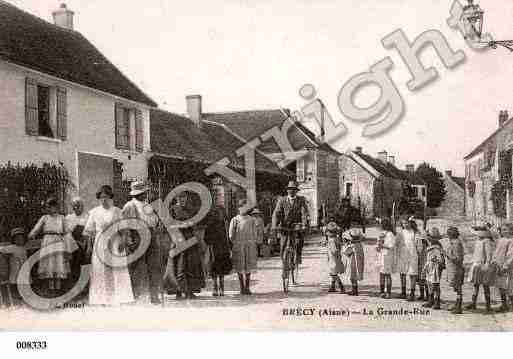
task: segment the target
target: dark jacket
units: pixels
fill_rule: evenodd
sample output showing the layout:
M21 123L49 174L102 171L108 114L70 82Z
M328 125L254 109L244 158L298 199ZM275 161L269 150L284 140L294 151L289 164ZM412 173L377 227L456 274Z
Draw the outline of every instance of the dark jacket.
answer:
M282 227L290 228L294 223L302 223L305 227L307 224L308 210L305 198L301 196L296 196L292 204L287 195L283 197L279 198L272 216L272 228L274 229L281 226Z

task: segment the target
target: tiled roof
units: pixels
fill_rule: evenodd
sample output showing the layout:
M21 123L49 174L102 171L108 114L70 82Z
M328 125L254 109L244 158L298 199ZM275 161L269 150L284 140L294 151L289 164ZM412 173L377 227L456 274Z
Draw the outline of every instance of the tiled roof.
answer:
M205 163L214 163L225 157L229 158L232 166L240 169L244 168L244 157L236 156L236 150L244 145L244 142L236 138L220 124L204 122L201 129L194 124L191 120L185 117L158 109L151 109L150 114L150 127L152 151L158 154L162 155ZM257 171L283 175L292 175L289 171L281 169L273 162L257 152L255 156L256 167Z
M248 141L258 137L263 134L268 130L276 126L281 127L288 117L288 111L277 109L275 110L266 110L246 111L222 113L208 113L204 114L204 119L210 121L225 125L238 135ZM318 148L334 155L340 156L340 153L327 144L319 143L313 133L297 121L294 126L289 129L288 138L294 150L300 150L306 148ZM281 150L273 139L269 139L261 144L258 148L265 153L277 153Z
M404 175L403 171L400 170L395 166L390 163L385 163L380 160L362 152L353 151L353 153L361 158L366 162L379 173L384 176L387 177L402 180L406 179Z
M212 143L209 136L201 130L188 118L162 110L152 109L150 112L150 131L152 152L184 159L187 159L199 162L213 163L221 159L225 156L221 151L217 150L216 146Z
M451 176L451 178L457 185L463 189L465 189L465 178L463 177L459 177Z
M144 93L115 67L100 51L78 32L62 28L21 10L14 6L0 0L0 59L72 82L98 90L123 98L155 107L156 103Z
M513 118L510 118L499 128L496 130L489 136L479 145L467 155L464 158L465 160L470 158L480 153L485 151L485 150L489 144L493 145L493 143L492 143L495 139L495 137L500 131L504 126L506 123L510 122Z

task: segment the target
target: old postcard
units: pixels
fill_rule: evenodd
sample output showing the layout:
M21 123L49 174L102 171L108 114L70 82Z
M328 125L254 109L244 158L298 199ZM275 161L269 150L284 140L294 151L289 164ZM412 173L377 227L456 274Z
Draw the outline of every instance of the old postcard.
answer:
M513 104L510 91L513 72L513 2L506 0L373 1L369 0L215 0L207 2L121 1L0 0L0 330L124 330L421 331L513 331ZM23 349L43 349L47 342L19 342Z

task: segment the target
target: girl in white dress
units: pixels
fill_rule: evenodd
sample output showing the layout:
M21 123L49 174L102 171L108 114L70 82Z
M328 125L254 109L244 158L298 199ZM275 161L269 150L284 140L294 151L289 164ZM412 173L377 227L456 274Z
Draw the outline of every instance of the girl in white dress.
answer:
M57 200L53 198L49 198L46 203L48 214L41 217L28 236L30 240L41 234L43 237L41 243L41 248L51 245L56 248L56 253L49 254L41 250L41 257L38 267L38 274L39 278L47 282L48 295L53 296L58 295L62 285L62 281L67 278L70 272L69 260L67 260L68 254L64 254L67 248L64 238L65 228L65 223L64 216L58 213L58 204Z
M393 227L391 221L387 218L382 220L381 226L383 231L378 240L377 248L379 261L378 265L380 276L380 297L386 299L391 299L392 278L392 274L394 270L395 251L396 243L396 237L393 232Z
M122 245L122 238L117 232L107 245L104 241L109 241L109 238L100 236L102 232L106 230L112 225L123 218L120 209L112 205L113 192L110 186L106 185L101 187L96 196L100 203L100 205L91 210L84 230L84 234L94 239L91 261L90 286L89 293L89 304L94 305L116 305L133 302L134 299L128 267L128 262L126 266L112 266L108 264L109 258L126 256L125 248ZM100 258L100 250L105 251Z

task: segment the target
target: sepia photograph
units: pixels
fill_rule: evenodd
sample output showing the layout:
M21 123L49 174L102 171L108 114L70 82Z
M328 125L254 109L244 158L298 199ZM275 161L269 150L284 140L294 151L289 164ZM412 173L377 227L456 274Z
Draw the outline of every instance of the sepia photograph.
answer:
M0 332L188 331L217 332L371 332L464 333L513 331L513 95L513 2L509 0L357 0L227 0L197 1L0 0ZM48 342L19 335L14 345L19 352L46 350Z

